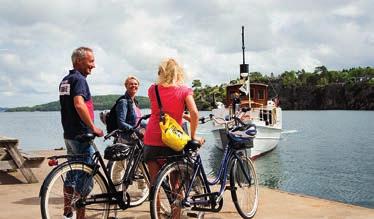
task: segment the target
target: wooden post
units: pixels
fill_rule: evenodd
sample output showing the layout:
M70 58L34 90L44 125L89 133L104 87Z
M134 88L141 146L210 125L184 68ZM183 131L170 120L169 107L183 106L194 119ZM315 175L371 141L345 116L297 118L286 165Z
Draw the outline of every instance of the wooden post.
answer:
M25 161L25 160L21 154L18 149L18 139L9 138L3 137L0 136L0 147L2 147L6 148L9 154L13 160L15 164L20 170L26 179L28 183L37 183L38 181L34 174L33 173L30 168L28 168L24 167Z

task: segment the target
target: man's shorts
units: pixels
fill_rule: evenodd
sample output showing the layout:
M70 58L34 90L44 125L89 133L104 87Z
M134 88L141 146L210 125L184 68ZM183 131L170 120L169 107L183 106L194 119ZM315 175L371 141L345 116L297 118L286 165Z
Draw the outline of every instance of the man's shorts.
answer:
M68 171L64 185L66 187L73 187L77 192L83 196L87 196L92 189L93 183L92 176L82 171L75 170L77 171ZM65 139L65 143L67 150L67 154L70 155L81 154L85 154L88 156L77 158L68 158L69 161L82 161L89 164L92 164L92 156L94 152L94 148L87 142L81 142L74 140L69 139Z

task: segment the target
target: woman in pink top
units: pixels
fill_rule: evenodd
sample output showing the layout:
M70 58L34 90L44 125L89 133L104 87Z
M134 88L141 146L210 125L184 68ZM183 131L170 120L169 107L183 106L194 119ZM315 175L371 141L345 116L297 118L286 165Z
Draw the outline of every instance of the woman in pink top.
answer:
M164 112L167 113L175 119L178 123L182 124L182 117L190 121L190 130L191 138L197 140L202 144L205 140L196 136L196 132L198 124L198 111L193 97L193 93L192 89L183 84L184 74L183 70L174 59L169 58L159 64L158 75L158 84L157 82L160 97ZM144 161L147 161L152 184L156 181L157 174L162 165L159 161L155 160L156 157L179 154L162 143L161 136L161 131L159 125L159 120L160 110L158 106L155 88L155 83L147 90L151 105L151 116L147 125L144 137ZM189 110L190 116L184 116L185 106Z

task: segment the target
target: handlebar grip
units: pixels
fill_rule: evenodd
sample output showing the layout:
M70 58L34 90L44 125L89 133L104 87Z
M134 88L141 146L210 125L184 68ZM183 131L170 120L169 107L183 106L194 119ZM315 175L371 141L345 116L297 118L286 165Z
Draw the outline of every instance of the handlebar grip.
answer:
M203 125L205 123L205 119L207 118L204 117L200 117L199 120Z
M142 120L145 120L150 118L151 114L147 114L147 115L142 116Z

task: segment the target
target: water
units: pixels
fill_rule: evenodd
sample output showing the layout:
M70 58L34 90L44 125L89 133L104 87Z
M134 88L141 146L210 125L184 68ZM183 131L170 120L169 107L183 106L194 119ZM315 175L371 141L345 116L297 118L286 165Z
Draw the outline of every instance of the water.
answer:
M283 115L285 133L282 134L282 139L275 151L255 161L262 184L274 188L296 193L300 193L372 208L374 207L374 111L286 111Z
M262 185L290 192L299 193L366 207L374 208L374 111L285 111L283 115L284 129L281 140L275 150L255 161L257 171ZM0 116L0 135L3 135L20 139L20 147L26 151L58 148L64 146L59 112L28 112L6 113L2 112ZM211 125L210 123L199 126L198 134L205 136L207 142L201 150L202 158L208 172L216 169L223 154L213 144L213 136L210 132ZM102 138L95 140L101 150L109 143L103 143ZM104 128L102 124L97 120L97 126ZM97 111L95 117L99 119Z

